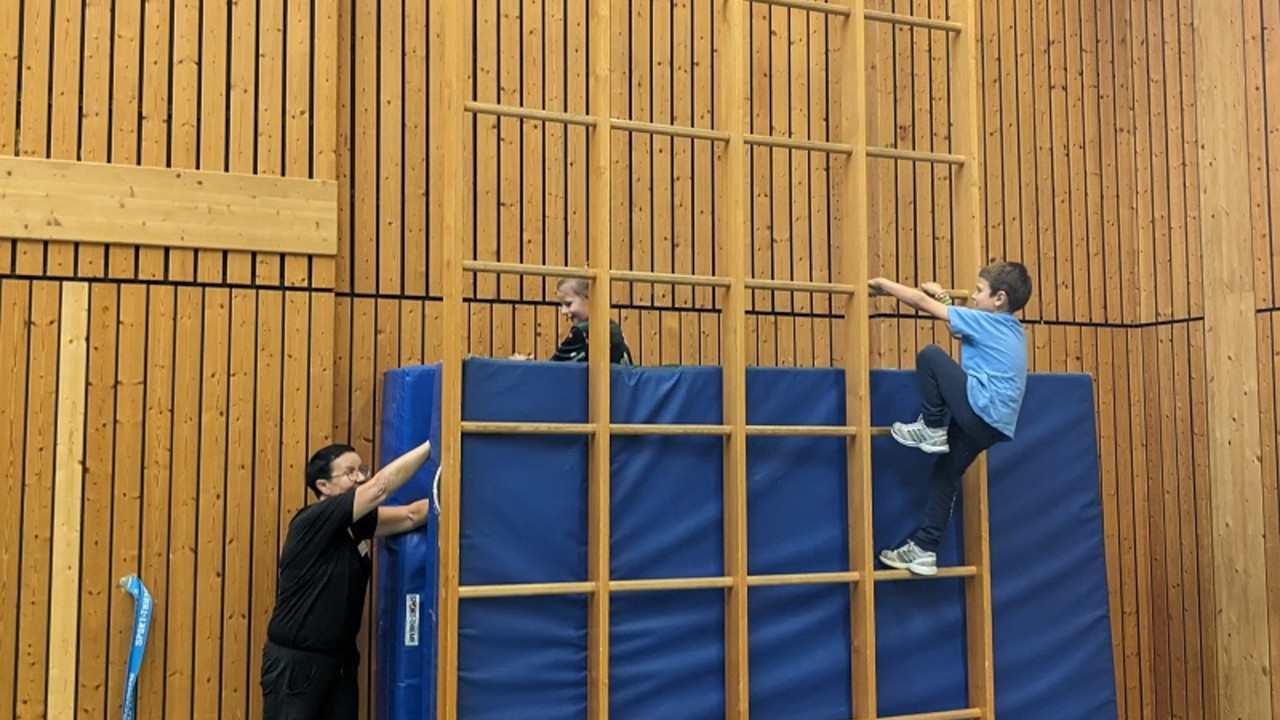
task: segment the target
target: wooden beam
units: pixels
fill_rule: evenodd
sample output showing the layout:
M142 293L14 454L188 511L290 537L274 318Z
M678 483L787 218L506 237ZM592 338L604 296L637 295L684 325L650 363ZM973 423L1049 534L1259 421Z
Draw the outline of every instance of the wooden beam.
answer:
M746 470L746 379L746 262L751 240L748 209L748 173L746 133L748 87L746 71L749 66L746 14L747 3L737 0L725 0L718 5L719 35L723 55L715 105L715 124L730 136L723 154L724 207L715 231L720 235L716 245L723 253L723 273L729 280L721 315L720 360L722 368L723 423L732 428L724 446L723 492L724 573L734 580L725 597L725 720L749 720L748 620Z
M1212 522L1215 613L1217 633L1217 717L1268 720L1275 717L1271 703L1272 677L1269 643L1274 631L1268 621L1267 564L1262 562L1265 537L1275 530L1275 512L1263 503L1257 362L1256 291L1254 287L1252 245L1255 229L1251 225L1249 193L1240 191L1240 169L1248 166L1247 72L1243 50L1246 31L1241 3L1193 3L1196 126L1200 142L1199 157L1207 394L1206 426L1208 431Z
M576 582L525 583L463 586L458 588L458 597L463 598L529 597L533 596L556 595L587 594L597 592L597 583L589 581Z
M886 717L880 720L975 720L991 716L985 715L980 708L967 708L958 710L932 712L920 714Z
M468 101L464 103L465 110L472 113L527 120L559 123L578 126L591 127L596 126L596 119L586 115L491 103Z
M751 0L760 4L827 14L847 17L851 14L848 7L834 3L820 2L813 0Z
M833 426L761 425L749 425L744 429L749 436L778 436L801 437L852 437L857 435L857 428L850 426Z
M846 584L859 582L862 576L859 572L853 571L838 572L791 573L781 574L752 575L747 577L747 582L750 587L815 585L822 584Z
M838 295L852 295L858 290L857 286L850 284L815 282L781 280L747 279L745 283L746 288L753 290L772 290L794 292L820 293Z
M460 544L462 408L463 358L470 342L463 298L464 286L463 262L471 245L466 194L461 182L447 181L440 185L440 212L431 214L430 239L442 243L442 333L452 341L442 344L441 425L440 447L435 449L441 468L441 492L439 500L439 543L437 661L437 698L436 717L441 720L457 719L458 667L458 633ZM451 179L467 177L465 151L469 124L463 108L469 89L466 66L471 57L469 15L461 2L440 3L440 31L436 37L442 60L440 68L432 73L432 82L438 83L437 138L432 150L440 165L441 177Z
M749 145L756 146L829 153L846 155L852 152L853 148L850 144L833 142L749 134L744 136L744 141Z
M833 164L832 180L842 190L836 199L843 221L844 248L839 268L832 268L836 280L859 288L851 297L842 324L846 417L850 426L871 428L870 399L870 305L865 283L869 275L869 236L868 232L866 18L865 0L849 0L850 18L838 29L839 62L833 64L840 77L840 134L854 149L849 155ZM851 591L851 661L853 718L875 718L877 710L874 555L871 434L857 433L847 447L847 500L849 569L872 581L859 583Z
M953 19L967 30L952 39L950 50L952 115L955 126L952 148L968 161L956 167L953 177L952 213L955 254L953 264L955 276L966 281L976 277L982 265L985 228L981 215L981 184L982 178L978 67L980 60L977 31L976 0L959 0L951 4ZM962 479L963 507L962 527L966 565L975 568L975 575L966 584L966 632L969 704L981 711L983 717L992 717L995 713L991 583L990 578L989 512L985 454L972 464Z
M609 276L612 280L619 281L664 283L677 285L703 287L728 287L729 283L728 279L711 276L643 271L619 270L611 270Z
M660 435L673 435L724 436L729 434L730 428L724 425L704 424L614 424L609 427L613 435L647 435L651 436Z
M973 566L953 566L949 567L940 567L936 576L922 576L914 574L906 570L890 569L877 570L872 574L876 582L889 581L928 581L951 578L975 578L978 574L978 569Z
M698 577L622 580L611 580L608 584L609 592L640 592L709 589L721 589L731 587L733 583L733 578L721 576L712 576L708 577Z
M966 27L970 27L957 22L884 11L866 10L863 15L866 20L880 23L943 31L948 33L957 34L963 32Z
M610 406L610 333L598 332L591 335L588 351L588 420L597 428L590 445L588 475L588 578L606 589L591 596L588 609L587 720L607 720L609 716L610 596L607 588L610 576L611 520L610 471L611 467ZM592 30L588 63L588 110L596 123L588 133L588 193L590 266L602 280L594 283L589 303L591 315L606 327L612 315L612 282L603 279L611 269L612 238L611 234L612 144L612 30L612 3L608 0L589 0L587 13Z
M324 255L336 254L338 186L334 181L81 162L0 155L0 236L36 240Z
M727 136L725 132L714 130L682 126L671 124L653 123L613 118L610 123L614 129L638 133L644 133L668 137L698 139L716 142L727 142Z
M510 274L525 276L536 276L561 278L566 277L589 279L594 279L596 274L593 270L561 266L538 265L491 261L466 260L462 262L462 267L465 271L479 273Z
M959 165L964 165L968 160L964 155L949 153L941 153L889 147L867 147L867 157L917 162Z
M528 434L551 435L593 435L597 428L589 423L518 422L476 421L465 421L461 423L461 432L471 434Z

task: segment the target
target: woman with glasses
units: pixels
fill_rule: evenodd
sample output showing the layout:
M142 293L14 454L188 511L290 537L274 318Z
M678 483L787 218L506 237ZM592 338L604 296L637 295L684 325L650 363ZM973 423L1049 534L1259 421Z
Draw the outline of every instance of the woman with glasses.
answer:
M306 468L306 485L320 500L301 509L291 520L279 561L276 601L263 653L261 682L264 695L263 720L296 720L318 718L345 720L357 719L358 695L356 676L359 660L356 643L371 569L370 538L406 532L423 526L430 515L428 498L400 507L381 507L383 502L413 476L431 455L429 440L397 459L372 476L353 446L333 444L313 454Z

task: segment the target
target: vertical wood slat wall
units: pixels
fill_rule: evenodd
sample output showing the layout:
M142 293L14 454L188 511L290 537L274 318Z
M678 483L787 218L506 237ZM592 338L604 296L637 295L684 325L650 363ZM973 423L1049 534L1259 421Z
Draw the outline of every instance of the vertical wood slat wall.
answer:
M2 513L0 619L10 631L0 646L0 717L105 717L120 712L134 601L116 587L117 578L137 572L156 598L156 609L138 695L141 717L253 717L259 715L258 662L274 594L276 556L284 524L305 501L301 478L308 451L332 436L334 391L334 262L333 258L0 239L0 331L6 352L0 376L0 456L17 482ZM0 9L0 154L321 179L337 178L337 0L267 0L251 4L214 0L153 0L111 3L7 1ZM84 381L68 371L82 361Z
M118 706L131 602L112 585L121 573L142 570L161 607L142 679L144 713L230 718L256 709L255 649L270 605L274 550L290 512L305 501L298 480L306 453L331 438L349 438L368 455L376 449L381 371L441 356L439 204L441 183L462 182L501 222L474 228L486 257L582 265L586 260L585 134L580 129L496 119L475 133L477 164L448 179L432 161L438 116L430 68L440 63L439 3L266 0L254 6L211 0L36 3L0 5L0 154L341 179L342 247L338 260L182 250L0 240L0 334L4 339L0 428L5 458L25 482L0 513L0 624L16 629L0 643L0 713L35 718L48 710L50 683L73 671L77 712L97 717ZM1091 371L1096 383L1106 537L1121 717L1215 717L1216 674L1203 308L1199 186L1190 0L1167 2L980 2L988 258L1024 259L1036 275L1036 292L1026 313L1033 370ZM614 257L636 268L711 273L717 260L710 208L723 200L711 143L617 133L614 188ZM612 104L638 119L709 126L717 44L699 41L712 12L702 2L614 2L614 66L629 68L614 81ZM585 1L479 0L468 4L498 65L473 67L478 96L585 112ZM839 261L841 221L829 204L839 187L822 154L760 148L750 150L754 276L826 280ZM838 35L820 15L754 6L749 12L753 133L831 138L828 118L839 117ZM1278 350L1273 119L1277 11L1264 3L1244 3L1250 115L1248 184L1253 208L1264 476L1277 477ZM947 171L871 159L872 268L910 282L935 277L963 287L971 280L953 275ZM870 25L867 52L870 144L949 150L945 51L902 30ZM711 290L619 286L614 297L630 342L645 362L717 362L717 312ZM78 535L63 530L55 489L57 416L64 389L57 381L66 297L76 282L87 283L84 504ZM561 328L547 298L546 284L477 278L467 313L474 353L549 352ZM749 363L830 365L833 306L820 296L756 292L751 299ZM927 325L885 313L872 321L874 363L907 367L921 343L946 339ZM67 541L80 552L74 657L47 642L67 630L50 575ZM868 8L941 16L941 0L867 0Z

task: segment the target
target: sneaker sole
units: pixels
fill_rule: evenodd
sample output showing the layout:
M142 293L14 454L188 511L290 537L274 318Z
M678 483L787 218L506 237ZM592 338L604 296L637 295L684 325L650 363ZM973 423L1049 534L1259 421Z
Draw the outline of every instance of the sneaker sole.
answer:
M932 566L923 566L910 563L901 563L895 560L889 559L882 554L878 557L882 563L892 568L899 569L904 569L916 575L932 577L937 575L938 569Z
M928 454L945 454L950 452L949 445L940 446L917 442L902 437L891 431L891 435L895 441L904 446L918 449Z

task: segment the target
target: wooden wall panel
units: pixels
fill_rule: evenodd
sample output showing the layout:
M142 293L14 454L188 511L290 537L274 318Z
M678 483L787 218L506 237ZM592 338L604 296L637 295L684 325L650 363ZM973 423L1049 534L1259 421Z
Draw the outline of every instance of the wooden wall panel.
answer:
M304 4L291 0L268 0L255 6L221 0L136 0L120 3L80 3L64 0L54 3L10 3L0 14L0 132L0 154L149 166L336 179L336 0ZM32 277L101 278L178 282L198 281L273 286L286 284L280 269L290 264L292 285L332 287L324 272L312 276L310 259L270 252L256 254L124 246L104 248L64 242L0 239L0 271Z
M133 600L116 588L118 578L135 572L144 579L157 602L138 700L143 717L253 717L258 711L256 663L273 596L279 523L302 505L301 469L310 450L308 427L320 423L327 434L332 420L307 409L305 387L320 374L309 352L332 353L325 333L310 334L309 306L323 293L185 288L95 282L86 287L83 306L67 300L79 284L5 279L0 285L0 332L19 352L0 370L6 393L3 442L23 482L6 510L5 532L16 534L2 558L7 588L24 587L23 596L0 594L0 610L16 631L0 650L4 671L17 679L0 697L6 716L41 717L50 714L100 717L119 711L133 619ZM66 374L72 357L58 339L71 322L82 322L88 360L83 381ZM75 514L54 511L63 490L50 479L82 462L84 478ZM52 603L50 577L68 578L49 569L73 544L78 592L62 593L69 601ZM84 413L54 413L55 404L82 397ZM73 442L53 443L55 417L61 434L83 434L83 450ZM289 388L291 417L278 432L282 392ZM286 331L302 339L303 351L283 352Z
M16 630L0 643L0 715L35 717L48 710L48 685L64 667L44 643L52 621L48 582L34 582L55 556L52 478L58 368L45 361L58 346L63 285L46 279L89 281L84 491L83 515L74 703L79 716L97 717L116 711L132 603L112 586L120 572L141 570L159 603L143 681L144 713L176 717L253 717L258 711L256 662L273 599L274 549L291 514L307 500L299 479L308 452L332 440L349 440L371 458L378 449L382 373L392 366L440 359L442 342L463 342L476 355L549 354L565 328L550 281L478 276L472 281L468 338L440 337L441 183L473 187L471 238L477 258L583 265L587 259L586 132L545 122L471 118L474 161L463 178L439 177L434 63L439 62L438 3L265 0L256 6L214 0L123 3L8 3L0 6L0 154L339 180L341 191L337 260L202 250L115 248L0 239L0 339L14 351L0 366L0 440L26 481L2 515L0 622ZM1168 2L980 2L986 255L1027 262L1037 285L1024 317L1034 370L1088 372L1095 378L1102 494L1120 718L1216 717L1219 691L1212 533L1197 107L1191 0ZM716 218L725 185L714 173L715 143L614 133L613 256L633 268L712 274L718 269ZM708 127L720 51L710 29L717 3L616 0L611 28L614 52L613 105L622 118ZM474 0L474 93L477 100L585 112L588 31L583 0ZM753 274L826 281L850 246L826 154L755 148L751 166ZM1264 468L1280 466L1275 431L1280 402L1275 315L1277 290L1275 97L1277 10L1265 4L1245 7L1250 192ZM797 9L751 6L751 132L836 141L841 92L830 20ZM942 34L872 24L867 39L868 134L872 145L950 150L948 67ZM949 170L873 159L868 204L872 273L969 287L974 279L953 275ZM715 290L616 285L617 316L638 359L644 364L719 362L719 299ZM752 297L750 362L804 366L832 364L844 304L822 296L758 292ZM909 367L922 343L950 341L940 329L877 303L870 336L875 367ZM941 16L941 0L871 0L867 7ZM369 661L362 676L366 717L374 667ZM1280 588L1272 587L1272 619L1280 618Z
M0 384L7 402L0 403L0 447L20 478L25 472L24 440L27 396L25 390L28 363L30 302L30 282L5 278L0 284L0 334L4 347L11 348L0 361ZM6 627L17 628L20 604L19 583L22 556L20 543L23 508L19 493L14 493L0 512L4 518L0 525L0 572L5 581L0 584L0 620ZM18 646L16 631L0 636L0 668L10 678L16 670ZM16 687L11 681L0 685L0 711L15 715Z
M175 352L175 327L176 297L173 287L147 287L146 362L145 400L142 495L143 511L139 577L143 578L155 598L181 597L185 586L172 584L169 569L171 542L171 518L175 505L170 473L173 466L173 436L175 396L175 367L179 362ZM163 676L140 677L139 704L159 709L164 707L166 683ZM168 635L167 613L154 613L152 632L157 639ZM157 653L157 667L169 667L167 643L158 640L155 647L148 649Z
M26 395L25 441L23 447L21 508L20 557L19 578L26 581L14 584L22 588L15 631L17 646L15 681L16 696L13 714L14 718L41 718L48 712L45 689L48 677L49 650L47 636L51 601L49 580L51 576L52 485L48 480L53 477L54 424L57 395L57 367L47 359L57 357L59 289L57 282L40 281L31 283L28 349Z
M1276 88L1280 81L1276 28L1280 26L1280 10L1264 3L1257 6L1245 5L1243 36L1247 74L1246 99L1248 110L1248 144L1253 254L1253 288L1257 310L1258 402L1261 418L1260 424L1262 493L1263 506L1267 508L1265 554L1267 568L1274 568L1280 560L1280 544L1276 540L1279 471L1280 465L1280 442L1277 431L1280 412L1280 240L1277 236L1280 205L1280 145L1275 140L1275 128L1280 121ZM1280 622L1280 575L1269 571L1266 578L1268 594L1268 614L1272 635ZM1280 643L1270 643L1269 665L1272 669L1270 707L1274 716L1280 717L1280 688L1275 679L1274 669L1280 661Z

